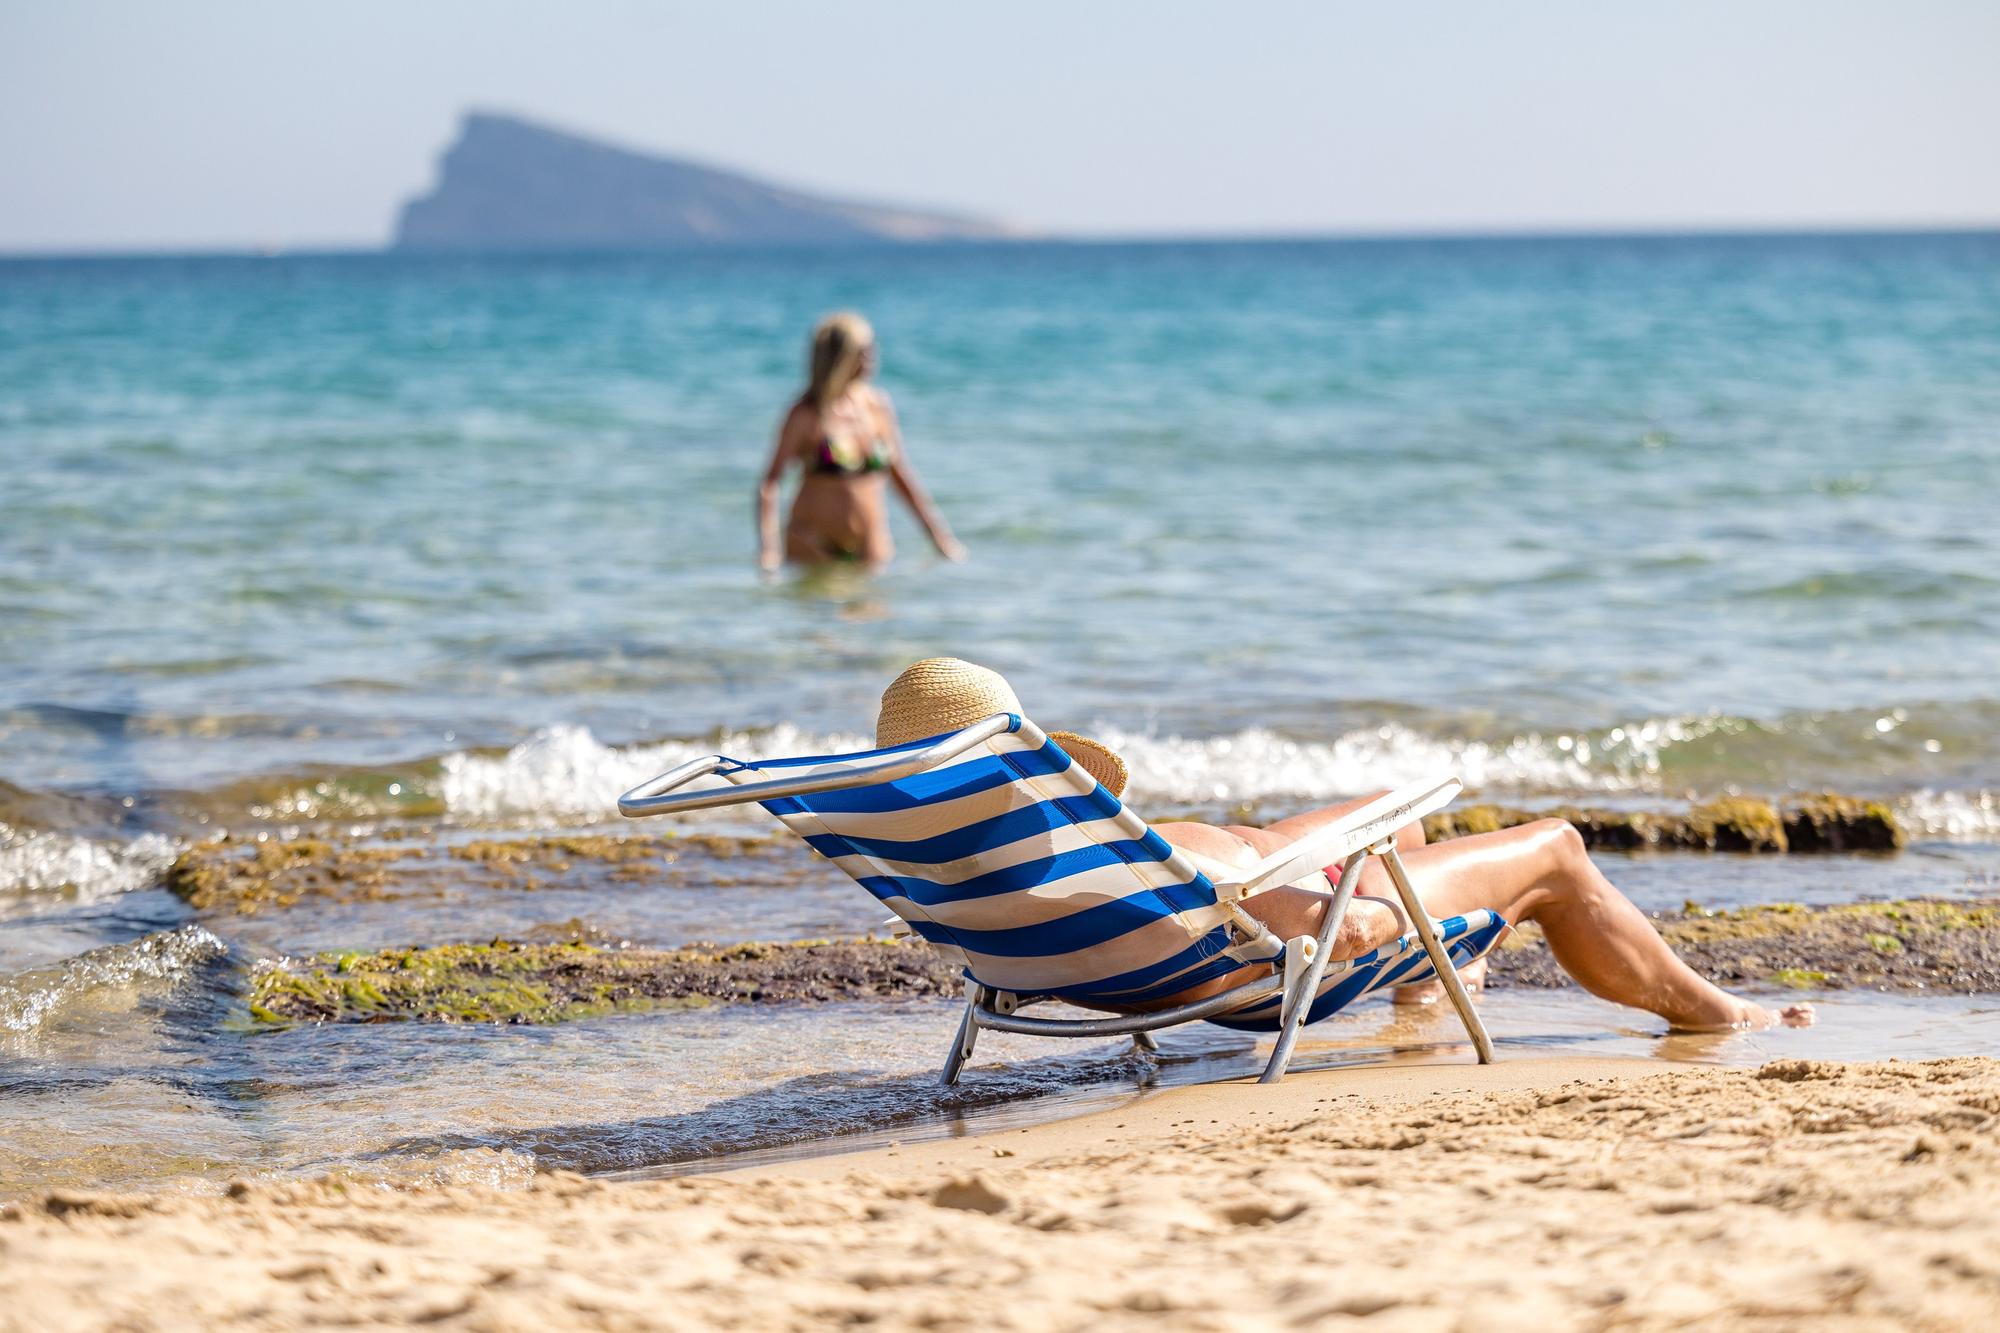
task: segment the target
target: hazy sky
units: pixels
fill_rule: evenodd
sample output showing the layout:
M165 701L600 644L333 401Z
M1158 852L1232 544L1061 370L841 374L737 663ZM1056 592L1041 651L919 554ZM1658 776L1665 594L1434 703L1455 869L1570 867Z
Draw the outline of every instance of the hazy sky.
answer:
M378 244L399 203L424 186L465 107L498 108L840 194L968 209L1055 230L1108 234L1302 233L1551 228L2000 223L2000 0L1591 1L1120 3L669 3L352 0L328 4L0 0L0 251Z

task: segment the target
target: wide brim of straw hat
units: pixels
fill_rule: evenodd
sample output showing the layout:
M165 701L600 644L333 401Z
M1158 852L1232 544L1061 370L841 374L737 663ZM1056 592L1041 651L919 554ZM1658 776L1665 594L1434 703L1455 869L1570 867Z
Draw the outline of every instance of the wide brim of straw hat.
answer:
M1071 758L1114 796L1122 796L1129 777L1127 766L1120 756L1101 743L1068 731L1050 732L1050 739L1056 742Z
M931 658L915 663L898 676L883 693L876 728L876 745L883 749L957 730L1000 712L1024 713L1018 697L1004 678L992 670L955 658ZM1113 751L1097 742L1071 732L1057 732L1050 735L1071 759L1114 795L1121 795L1128 779L1127 766Z

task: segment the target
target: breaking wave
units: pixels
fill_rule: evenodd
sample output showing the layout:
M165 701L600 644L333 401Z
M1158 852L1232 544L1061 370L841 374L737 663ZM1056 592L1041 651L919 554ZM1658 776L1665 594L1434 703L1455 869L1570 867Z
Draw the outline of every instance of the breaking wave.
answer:
M1130 764L1133 800L1185 805L1236 804L1276 798L1330 798L1452 771L1472 786L1530 790L1588 787L1594 775L1574 750L1533 736L1502 744L1438 741L1396 725L1323 743L1294 741L1261 729L1215 738L1148 737L1106 730L1100 733ZM546 730L501 755L453 754L442 761L438 787L448 810L456 819L477 820L535 816L606 818L614 815L617 794L690 759L719 752L744 760L864 749L865 736L816 734L788 726L697 741L675 741L620 747L603 744L585 728L566 726Z
M546 729L500 756L458 753L443 758L437 783L447 810L456 818L499 819L526 816L605 818L616 814L616 796L651 777L694 758L721 752L746 760L864 749L868 739L852 735L817 735L783 723L763 732L729 734L697 741L670 741L614 748L597 740L586 727L562 726Z
M224 954L228 947L213 933L197 925L185 925L174 930L150 934L133 941L93 949L55 965L0 978L0 1033L18 1040L30 1037L65 1015L113 1004L134 988L173 987L189 979L200 965Z
M1393 723L1372 730L1354 731L1328 742L1299 741L1259 728L1215 738L1155 737L1105 729L1098 734L1128 762L1133 799L1173 805L1240 805L1272 800L1330 800L1446 774L1457 775L1470 789L1522 791L1581 789L1607 785L1575 748L1534 734L1496 743L1434 738Z
M1770 724L1721 715L1647 720L1591 731L1522 733L1491 738L1436 736L1396 721L1323 740L1299 739L1261 728L1212 737L1146 734L1099 727L1093 732L1123 755L1131 771L1130 797L1143 808L1220 808L1333 800L1444 774L1456 775L1477 795L1499 799L1665 797L1737 789L1762 793L1829 787L1865 791L1905 789L1913 825L1939 837L1982 838L2000 835L2000 815L1984 793L1945 790L1923 779L1946 744L1897 714L1807 715ZM813 733L791 726L691 740L609 746L580 726L550 727L504 753L457 752L438 762L435 791L449 816L467 822L531 818L610 819L618 793L690 759L718 751L744 759L858 750L867 745L865 736Z
M106 898L155 884L179 852L181 844L161 834L146 834L124 843L101 841L61 832L17 830L0 823L0 893L67 894L84 901Z

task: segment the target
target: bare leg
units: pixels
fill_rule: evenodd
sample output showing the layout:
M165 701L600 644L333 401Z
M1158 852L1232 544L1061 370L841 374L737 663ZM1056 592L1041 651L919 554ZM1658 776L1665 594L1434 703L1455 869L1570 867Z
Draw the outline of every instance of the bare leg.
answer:
M1677 958L1642 913L1597 871L1574 828L1559 820L1546 820L1521 827L1415 849L1404 857L1425 909L1439 919L1486 907L1515 924L1532 921L1541 927L1558 963L1592 994L1659 1014L1678 1029L1707 1030L1813 1022L1811 1006L1792 1005L1775 1014L1713 986ZM1382 868L1371 863L1363 876L1361 890L1335 943L1335 957L1350 957L1400 934L1405 926ZM1245 906L1283 938L1313 932L1329 900L1326 894L1281 888L1251 899Z

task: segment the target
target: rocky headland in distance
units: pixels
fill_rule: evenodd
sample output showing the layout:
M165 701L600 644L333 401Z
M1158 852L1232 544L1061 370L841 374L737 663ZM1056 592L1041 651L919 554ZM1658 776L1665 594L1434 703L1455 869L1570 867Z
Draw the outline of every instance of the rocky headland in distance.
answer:
M390 248L400 251L554 251L685 248L732 244L834 244L991 240L1024 234L1000 222L928 210L821 196L677 157L641 152L504 114L472 111L443 157L435 187L403 205Z

